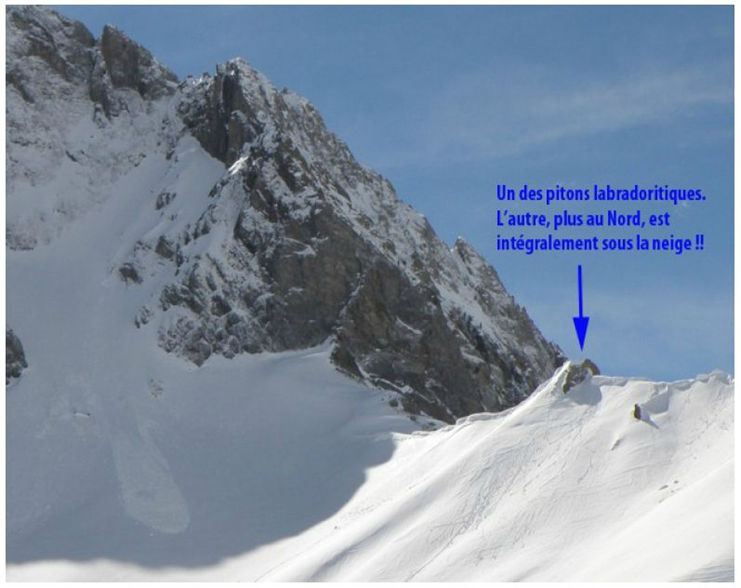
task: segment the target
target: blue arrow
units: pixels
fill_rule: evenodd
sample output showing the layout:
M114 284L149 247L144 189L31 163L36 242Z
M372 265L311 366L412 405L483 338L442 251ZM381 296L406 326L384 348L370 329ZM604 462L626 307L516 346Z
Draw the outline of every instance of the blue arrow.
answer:
M578 264L578 281L579 303L579 317L573 317L574 324L581 349L583 351L589 321L589 317L583 315L583 301L582 278L582 266Z

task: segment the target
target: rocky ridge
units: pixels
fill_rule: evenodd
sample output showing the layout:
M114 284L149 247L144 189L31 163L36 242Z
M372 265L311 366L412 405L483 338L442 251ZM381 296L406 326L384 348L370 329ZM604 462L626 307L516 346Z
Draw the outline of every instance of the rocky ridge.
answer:
M73 221L107 202L117 181L135 172L143 161L156 161L163 171L153 187L147 229L122 246L120 257L111 260L111 271L143 301L132 320L164 349L200 365L212 356L305 348L333 340L333 362L355 378L401 393L404 408L448 421L476 412L501 410L521 401L564 361L559 349L545 340L525 312L507 292L493 268L461 238L451 250L436 235L426 219L401 201L387 180L357 162L345 144L327 129L319 113L307 100L287 90L279 90L244 60L231 60L211 74L180 81L145 49L109 25L97 41L82 25L41 7L12 7L8 9L8 247L20 251L42 247L74 228ZM192 195L177 179L193 140L224 168L207 193ZM45 187L58 187L50 197Z

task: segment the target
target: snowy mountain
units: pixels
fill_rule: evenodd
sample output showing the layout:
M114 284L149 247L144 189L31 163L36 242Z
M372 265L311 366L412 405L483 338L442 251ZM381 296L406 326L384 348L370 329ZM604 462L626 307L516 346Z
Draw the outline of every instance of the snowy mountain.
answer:
M523 399L564 361L559 348L545 341L524 310L507 293L494 270L462 238L449 250L423 217L399 200L387 180L357 163L346 146L326 129L318 112L306 100L289 91L280 91L240 58L217 68L217 74L180 82L146 50L109 25L97 41L83 26L44 8L8 8L8 205L7 238L11 258L31 259L30 251L60 250L64 241L84 235L80 220L94 217L104 225L108 243L87 242L107 264L97 280L118 279L129 300L139 300L128 320L141 329L141 346L155 338L159 346L200 366L212 356L309 348L332 339L334 365L364 382L400 392L405 409L447 421L483 410L501 410ZM21 342L31 350L30 333L15 323L14 314L28 312L19 304L12 309L10 322ZM29 366L37 362L29 351Z
M666 383L593 375L594 367L567 364L503 287L495 271L461 238L451 250L436 235L425 219L398 199L388 181L358 163L305 99L277 88L241 59L218 67L215 75L179 81L145 49L109 25L98 40L82 25L43 7L9 7L7 11L7 323L6 331L7 559L9 580L233 580L328 579L420 580L729 579L733 577L733 378L717 372L689 381Z

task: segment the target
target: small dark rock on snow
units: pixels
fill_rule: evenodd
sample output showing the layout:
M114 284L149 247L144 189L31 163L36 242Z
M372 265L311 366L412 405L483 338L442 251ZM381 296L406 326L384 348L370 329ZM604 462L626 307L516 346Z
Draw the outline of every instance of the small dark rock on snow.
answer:
M28 367L23 347L20 340L11 329L6 329L6 385L10 382L11 378L19 378L23 370Z

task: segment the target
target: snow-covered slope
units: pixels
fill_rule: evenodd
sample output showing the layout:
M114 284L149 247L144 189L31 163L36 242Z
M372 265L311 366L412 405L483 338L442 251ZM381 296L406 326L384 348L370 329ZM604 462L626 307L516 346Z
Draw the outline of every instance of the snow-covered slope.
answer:
M563 394L560 373L524 403L502 415L474 415L438 432L408 436L398 441L398 449L390 463L371 470L368 482L331 524L308 532L293 549L301 554L272 568L262 579L491 580L627 580L732 579L733 567L733 382L727 375L718 372L697 379L667 384L621 378L596 377ZM643 421L631 416L634 402L643 408Z
M143 373L133 375L139 392L123 391L116 375L96 405L85 400L88 382L79 382L80 396L59 395L47 411L39 411L32 371L9 393L9 432L20 442L9 448L9 466L30 480L9 485L8 578L19 580L65 579L170 580L732 580L733 576L733 379L719 372L674 384L598 376L562 393L563 369L526 401L505 413L474 415L439 430L427 432L330 368L327 349L215 361L194 372L164 354L145 360L141 370L170 382L163 390ZM49 473L44 483L30 484L39 466ZM633 419L633 404L642 406L643 419Z

